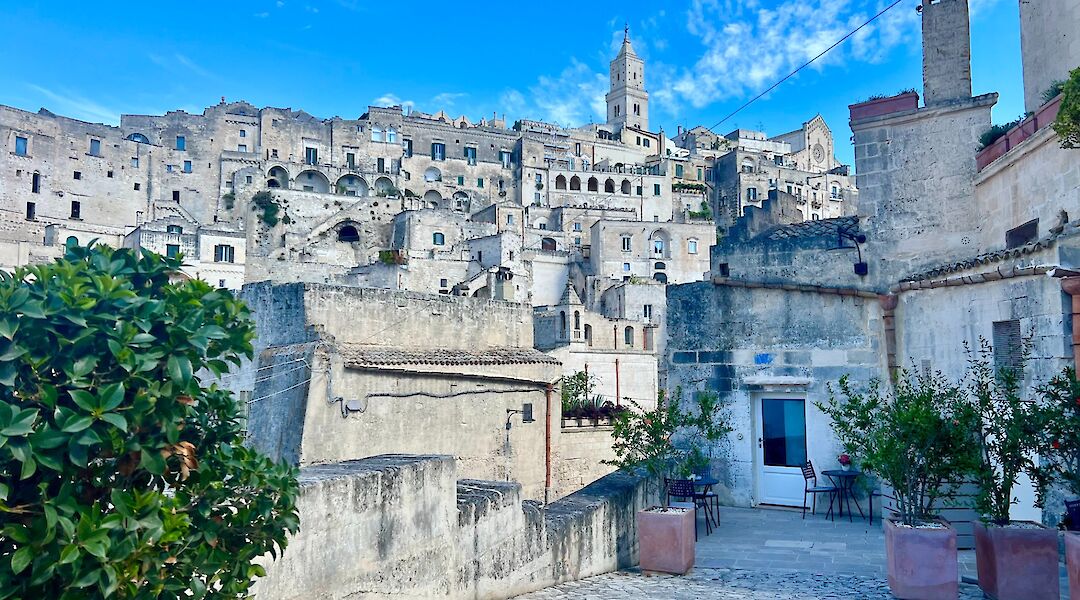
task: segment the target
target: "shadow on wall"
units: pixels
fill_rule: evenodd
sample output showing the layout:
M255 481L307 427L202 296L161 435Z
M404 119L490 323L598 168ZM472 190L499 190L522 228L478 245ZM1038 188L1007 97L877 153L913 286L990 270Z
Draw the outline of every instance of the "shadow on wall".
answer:
M602 478L579 491L547 506L522 499L519 483L456 479L456 464L451 456L384 455L358 460L301 468L300 532L291 538L287 551L277 561L266 560L267 576L256 585L260 600L347 596L427 598L504 598L637 564L635 512L657 501L647 496L646 479L619 472Z

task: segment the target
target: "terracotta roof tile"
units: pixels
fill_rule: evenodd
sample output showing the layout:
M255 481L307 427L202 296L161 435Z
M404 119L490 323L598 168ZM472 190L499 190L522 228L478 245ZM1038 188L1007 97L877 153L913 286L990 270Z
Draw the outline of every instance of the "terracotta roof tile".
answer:
M339 348L346 367L358 367L384 365L420 364L431 365L503 365L526 364L560 364L557 359L532 348L498 347L479 350L445 349L405 349L401 348L347 344Z

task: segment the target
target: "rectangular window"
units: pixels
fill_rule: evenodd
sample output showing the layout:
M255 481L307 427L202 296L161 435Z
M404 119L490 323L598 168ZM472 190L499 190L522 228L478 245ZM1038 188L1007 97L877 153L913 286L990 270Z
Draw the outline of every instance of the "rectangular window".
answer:
M511 213L506 215L506 225L510 225L514 224L514 215Z
M696 254L698 251L698 244L697 240L688 240L688 254Z
M27 156L28 152L28 138L19 136L15 136L15 154L21 156Z
M181 151L186 151L186 140L185 136L176 136L175 141L175 149Z
M214 255L214 262L221 262L234 263L234 246L221 244L215 246Z
M133 190L135 191L139 191L141 187L141 184L137 182L133 184Z
M579 143L575 143L575 154L578 156L582 155L581 154L581 144Z
M703 176L703 172L702 168L697 168L696 172L697 176L697 180L702 180Z
M643 194L643 188L641 185L637 185L639 186L636 186L636 193L638 196L642 196Z
M413 143L411 139L405 139L404 142L404 157L409 158L413 156Z
M237 147L237 151L242 153L246 153L248 152L248 148L246 144L239 144Z
M1020 377L1023 367L1023 343L1020 324L1019 320L998 321L992 324L993 356L995 370L999 372L1009 371Z
M805 401L801 399L767 399L761 399L763 451L763 461L766 466L801 467L806 463Z
M176 190L172 191L172 199L175 203L180 201L180 191Z
M478 178L477 181L477 187L482 189L483 187L484 189L484 179L482 178Z
M470 147L465 147L464 150L464 155L466 159L468 165L476 165L476 148Z
M573 231L582 231L582 224L579 222L574 222L573 225Z
M644 137L643 142L644 147L650 147L650 140L649 138L645 138Z
M166 232L170 234L183 234L183 227L178 225L167 225Z
M622 252L630 252L632 247L632 238L629 236L622 236L621 240L622 246Z
M684 170L683 165L679 164L675 164L675 176L679 178L683 178Z
M183 164L183 172L186 173L191 173L192 171L192 162L190 161L184 161Z
M783 164L783 156L781 155L775 155L774 158L774 164L780 166L784 165Z
M81 180L82 173L79 171L74 171L73 174L73 179L77 180Z
M636 136L636 145L641 145L641 138L640 136Z
M464 176L458 176L457 179L457 185L462 186L464 186Z
M356 169L355 168L355 153L346 153L346 159L347 167L352 170Z
M224 288L226 285L226 280L222 279L219 279L218 283L218 287L220 288Z
M93 156L101 156L101 144L100 140L96 139L91 139L89 144L89 154Z
M271 158L278 158L278 150L276 149L271 149Z
M384 173L385 171L385 159L383 158L377 158L377 172L380 173Z
M654 184L654 191L653 189L654 196L660 196L661 194L661 184Z
M649 304L645 304L643 307L643 315L645 319L651 319L653 315L653 306Z
M26 220L31 221L36 220L36 203L32 202L26 202Z
M137 157L132 157L131 160L131 167L134 168L138 168L139 166L139 158Z
M114 176L114 171L110 170L108 171L107 172L107 178L113 178Z
M534 196L534 200L538 203L541 199L541 193L539 192L535 192Z
M1035 242L1038 236L1038 219L1034 219L1006 232L1006 247L1010 249L1026 245Z
M441 161L445 160L445 143L431 143L431 157L433 160L437 160Z
M542 184L543 182L543 177L541 173L537 173L536 175L535 173L535 180L536 184Z
M444 288L448 287L448 279L442 278L440 280L440 287Z
M166 253L167 257L172 258L176 258L179 254L180 250L180 246L177 244L166 244Z
M239 132L239 137L244 138L246 137L246 130L242 129L240 129Z
M247 176L246 177L246 183L249 184L253 183L253 176L249 175Z
M305 160L306 164L311 165L318 165L318 156L317 149L312 147L305 147Z
M511 164L511 153L508 151L500 151L500 161L504 168L510 168Z
M41 175L36 172L32 174L32 182L31 189L32 193L36 194L40 193Z
M72 201L70 207L70 219L81 219L81 203L78 201Z
M623 270L624 272L628 272L631 270L631 266L630 263L623 263Z
M574 243L575 245L580 246L581 244L581 237L575 237L574 239Z

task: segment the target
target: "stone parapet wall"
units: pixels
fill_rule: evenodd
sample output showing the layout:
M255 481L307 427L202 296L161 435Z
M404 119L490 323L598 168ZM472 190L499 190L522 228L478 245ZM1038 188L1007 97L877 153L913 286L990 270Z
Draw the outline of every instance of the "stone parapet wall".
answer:
M292 537L284 554L275 561L266 560L267 576L258 582L255 596L261 600L352 598L418 598L481 599L506 598L550 586L637 564L635 513L655 499L646 492L645 480L620 473L612 474L565 498L547 505L521 500L521 488L515 483L457 479L454 459L444 456L385 455L352 461L301 468L300 532Z

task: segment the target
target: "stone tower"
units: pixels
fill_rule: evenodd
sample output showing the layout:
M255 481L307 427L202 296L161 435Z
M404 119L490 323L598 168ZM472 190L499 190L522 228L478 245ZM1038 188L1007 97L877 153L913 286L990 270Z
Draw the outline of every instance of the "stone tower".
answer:
M971 97L970 38L968 0L923 0L920 9L922 15L924 100L926 107Z
M635 54L629 38L628 27L624 31L624 39L618 55L610 64L610 90L606 96L607 106L607 121L617 132L627 125L648 131L648 96L644 84L644 61Z

